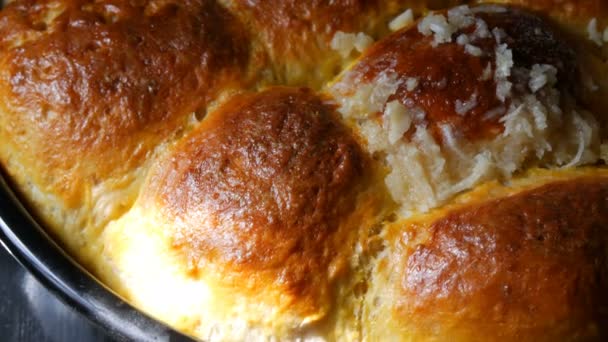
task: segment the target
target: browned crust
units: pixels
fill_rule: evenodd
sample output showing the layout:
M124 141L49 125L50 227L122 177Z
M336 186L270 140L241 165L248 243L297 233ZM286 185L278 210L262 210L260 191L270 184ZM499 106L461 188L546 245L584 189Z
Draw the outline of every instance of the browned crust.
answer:
M363 183L364 160L359 147L349 134L334 118L334 111L308 89L272 88L258 94L235 97L203 122L202 126L180 142L171 156L152 178L151 188L145 196L160 205L162 214L170 223L169 234L173 240L174 248L184 255L194 275L200 273L208 275L210 269L219 269L221 281L253 295L260 289L276 288L310 306L314 310L331 298L329 284L344 270L361 222L349 226L345 224L357 200L357 194Z
M28 165L43 188L53 182L52 191L68 193L79 186L79 181L94 183L137 167L152 150L185 123L187 115L204 108L222 89L229 88L239 78L243 78L249 52L246 35L231 15L213 2L205 0L177 1L146 1L136 5L132 2L98 1L15 1L2 10L0 17L0 114L2 139L16 148L21 163ZM54 19L46 18L53 12L60 14Z
M407 228L410 239L415 232L429 235L419 244L408 246L405 239L401 240L405 255L394 256L403 260L399 265L399 295L395 307L395 315L417 332L434 331L439 336L453 336L457 339L476 339L492 336L499 340L594 340L608 337L608 233L608 177L589 177L549 184L504 198L466 206L432 221Z

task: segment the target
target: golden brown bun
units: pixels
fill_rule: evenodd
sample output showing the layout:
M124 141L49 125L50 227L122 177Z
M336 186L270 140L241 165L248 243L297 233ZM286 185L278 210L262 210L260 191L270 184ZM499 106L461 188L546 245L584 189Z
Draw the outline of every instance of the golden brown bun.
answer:
M200 319L194 326L200 336L242 338L254 334L232 331L239 319L264 329L261 333L282 336L301 335L305 329L318 329L313 324L330 315L336 303L337 286L350 271L350 262L355 252L355 242L378 217L383 195L372 192L370 186L373 170L358 144L338 121L333 108L308 89L277 87L255 94L237 95L213 113L173 148L170 154L154 167L132 214L110 227L106 237L108 242L116 241L123 230L135 225L143 226L151 232L162 232L162 244L149 254L165 253L173 258L180 278L227 295L203 300L206 309L215 311L215 317ZM105 256L126 273L139 272L140 263L124 268L131 251L108 245ZM142 296L136 288L125 291L127 296L142 302ZM356 333L355 323L351 318L349 332ZM154 313L173 320L166 312ZM212 328L215 324L220 330L215 336ZM142 307L152 308L143 300Z
M211 1L192 1L182 5L152 2L144 8L137 8L124 4L120 6L100 3L86 4L76 1L66 1L51 7L42 12L38 6L18 3L4 10L2 24L2 84L5 130L10 131L10 142L17 146L29 145L29 151L20 150L28 159L28 165L34 162L42 164L38 168L57 172L56 188L69 195L72 186L79 185L67 171L73 170L78 178L92 178L103 179L114 173L119 174L141 164L142 158L182 125L188 115L202 108L237 78L242 78L248 55L247 40L235 19ZM80 162L65 160L64 155L77 155ZM19 127L37 127L19 134ZM59 15L55 20L45 22L48 15Z
M245 32L232 15L213 2L204 0L183 2L152 1L144 5L132 5L127 3L72 1L19 1L7 6L2 12L0 23L0 155L6 169L54 226L67 226L60 234L78 235L80 229L106 223L129 207L137 193L132 184L140 182L139 170L158 147L186 129L195 113L204 112L208 104L220 95L241 83L246 77L249 49ZM52 196L54 203L52 211L46 203L47 194Z
M379 262L372 296L380 305L371 310L369 324L386 322L387 330L370 328L370 340L389 338L437 341L449 340L460 341L494 340L501 341L578 341L603 340L608 337L608 297L605 290L608 286L608 234L608 171L603 169L558 173L542 172L532 173L508 187L497 184L482 187L463 198L460 203L422 217L392 224L385 235L390 245Z
M355 207L358 187L363 184L364 158L358 145L334 119L333 111L307 89L274 88L255 95L238 96L223 106L178 144L165 163L151 175L150 187L144 191L143 200L159 207L168 224L172 244L184 257L184 263L194 275L213 276L217 282L253 298L265 291L280 293L270 305L279 308L287 306L297 314L312 320L325 314L332 295L330 284L344 271L357 231L348 217Z
M67 249L111 288L140 309L201 340L428 341L605 340L608 336L608 152L608 29L608 10L603 1L511 1L514 6L490 5L448 8L468 1L453 0L332 1L158 0L134 1L16 0L0 12L0 166L39 218Z

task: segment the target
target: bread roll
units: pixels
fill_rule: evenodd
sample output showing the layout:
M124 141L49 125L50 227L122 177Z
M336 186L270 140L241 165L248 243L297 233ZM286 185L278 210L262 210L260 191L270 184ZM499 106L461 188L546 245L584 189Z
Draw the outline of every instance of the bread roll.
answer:
M141 244L151 234L158 234L156 243L142 255L162 255L173 262L166 271L174 274L181 286L192 286L176 292L171 285L162 290L166 301L187 305L198 300L189 312L151 306L156 314L170 320L188 314L183 319L198 318L193 328L197 335L210 338L239 339L273 335L290 336L299 329L308 327L344 308L336 306L336 297L347 278L358 235L375 222L382 210L382 192L372 191L373 169L348 131L336 120L334 110L309 90L292 88L271 88L260 93L236 96L209 117L185 138L152 170L139 200L134 209L106 230L107 257L119 271L119 283L129 283L129 277L144 282L127 290L127 295L146 308L160 292L148 292L149 284L159 282L165 272L156 271L159 278L152 279L143 263L149 263L149 259L133 252L131 243ZM345 324L342 333L348 336L357 332L350 313L339 311L338 324ZM121 238L135 233L138 237L124 245L115 245Z
M377 261L370 280L371 288L366 297L368 311L363 319L367 324L365 340L478 341L483 340L516 341L599 341L608 338L606 309L608 301L605 290L608 286L608 260L606 256L608 217L608 173L606 169L584 169L560 172L540 171L531 172L507 186L493 182L480 187L456 200L454 204L420 217L391 223L383 236L387 244Z
M195 1L173 4L161 1L152 1L141 6L126 3L71 1L17 1L3 9L0 24L0 122L1 158L8 173L58 235L71 236L65 241L72 250L86 249L95 243L98 232L109 220L117 218L132 205L151 156L192 124L193 119L222 94L239 87L247 79L249 52L247 34L232 15L211 1Z
M600 341L608 338L608 142L608 55L603 44L608 44L608 10L603 2L519 1L458 6L466 1L212 1L15 0L0 11L0 166L32 211L67 251L128 302L185 333L205 341L271 340L302 341L517 341Z

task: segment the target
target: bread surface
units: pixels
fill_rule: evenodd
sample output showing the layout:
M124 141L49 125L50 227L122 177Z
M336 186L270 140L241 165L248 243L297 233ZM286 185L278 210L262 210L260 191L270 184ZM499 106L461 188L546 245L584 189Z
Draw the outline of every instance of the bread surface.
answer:
M0 167L31 210L64 248L108 286L141 310L200 340L457 341L600 341L608 338L608 122L608 7L603 0L489 1L273 1L151 0L145 1L15 0L0 11Z

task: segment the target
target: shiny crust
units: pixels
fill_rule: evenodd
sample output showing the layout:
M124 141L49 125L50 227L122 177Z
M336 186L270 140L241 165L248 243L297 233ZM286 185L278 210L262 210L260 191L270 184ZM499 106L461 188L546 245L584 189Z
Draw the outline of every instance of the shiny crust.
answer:
M209 277L212 272L220 272L217 280L225 285L254 296L256 292L278 289L284 298L277 298L277 307L292 305L300 315L324 314L332 297L330 285L346 268L354 237L358 234L356 227L347 225L361 186L364 182L365 159L349 132L335 120L333 110L309 90L290 88L273 88L258 94L237 96L203 122L199 128L179 143L172 155L154 174L144 198L155 202L169 223L172 244L186 259L193 277Z
M502 198L486 201L481 196L477 203L468 204L414 224L404 224L395 250L399 255L395 257L399 298L394 305L394 317L404 324L403 330L415 334L424 334L430 331L438 338L450 336L456 340L478 340L488 336L495 336L500 340L594 340L608 337L608 297L605 292L608 283L608 174L604 174L551 183Z
M0 22L0 91L2 138L18 150L20 162L34 168L36 182L68 197L73 193L82 192L82 183L95 183L109 176L116 176L139 166L153 149L185 125L187 117L194 112L204 110L207 103L244 76L248 53L248 43L245 34L231 15L210 0L182 2L150 1L141 6L124 2L102 1L93 3L85 1L22 1L13 3L3 10ZM49 171L54 175L42 176Z

